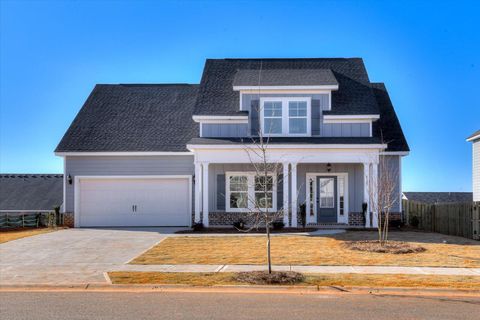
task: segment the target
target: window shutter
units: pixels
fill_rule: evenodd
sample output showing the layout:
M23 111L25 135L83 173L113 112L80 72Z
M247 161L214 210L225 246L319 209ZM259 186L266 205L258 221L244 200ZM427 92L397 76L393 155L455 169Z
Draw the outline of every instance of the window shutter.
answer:
M258 99L251 101L250 118L251 135L254 136L258 136L258 133L260 128L259 123L260 119L259 112L259 108L260 104Z
M216 177L216 202L217 210L225 210L225 192L226 194L225 185L225 174L218 174Z
M311 117L312 117L311 121L311 125L312 135L320 135L320 129L321 113L320 100L316 99L312 99L311 104L311 109L312 107L311 113Z

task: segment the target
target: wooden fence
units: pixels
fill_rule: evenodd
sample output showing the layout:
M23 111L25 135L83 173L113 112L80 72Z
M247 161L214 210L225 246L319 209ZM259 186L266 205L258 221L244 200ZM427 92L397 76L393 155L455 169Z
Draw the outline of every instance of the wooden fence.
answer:
M454 235L477 240L480 240L480 202L454 203L445 203L429 204L406 200L402 200L404 215L407 223L412 225L416 217L419 229L429 231L450 235Z

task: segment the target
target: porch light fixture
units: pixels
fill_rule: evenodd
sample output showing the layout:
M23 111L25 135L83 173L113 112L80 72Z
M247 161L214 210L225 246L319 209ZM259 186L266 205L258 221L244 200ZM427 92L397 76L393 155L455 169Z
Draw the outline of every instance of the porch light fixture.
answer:
M73 181L71 175L69 174L67 178L68 184L70 184L71 185Z
M326 168L327 166L327 172L330 172L331 170L331 165L332 167L331 163L327 163Z

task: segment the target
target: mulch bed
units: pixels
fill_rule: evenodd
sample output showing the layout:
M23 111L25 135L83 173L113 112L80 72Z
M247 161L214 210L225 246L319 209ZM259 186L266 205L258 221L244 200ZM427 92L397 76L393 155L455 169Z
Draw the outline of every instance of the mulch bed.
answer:
M254 271L250 272L242 272L237 274L233 276L233 279L240 282L252 284L267 285L275 284L282 285L289 285L298 283L303 281L304 277L301 273L291 271L283 272L273 272L270 274L266 271Z
M419 253L427 250L423 247L419 246L410 244L406 242L396 241L388 241L382 246L378 240L372 240L368 241L348 241L344 243L344 246L349 249L353 250L370 252L381 253L402 254L415 253Z
M263 234L267 231L261 228L248 231L248 232L235 229L236 228L207 228L199 231L189 230L182 230L174 232L177 234L243 234L247 233L254 234ZM271 233L296 233L313 232L318 230L318 228L284 228L279 230L270 230Z

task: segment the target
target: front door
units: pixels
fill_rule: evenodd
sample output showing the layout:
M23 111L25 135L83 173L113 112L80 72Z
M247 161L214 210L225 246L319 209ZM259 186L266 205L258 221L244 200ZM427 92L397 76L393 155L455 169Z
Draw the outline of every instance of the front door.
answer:
M317 176L317 223L337 223L337 177L329 176Z

